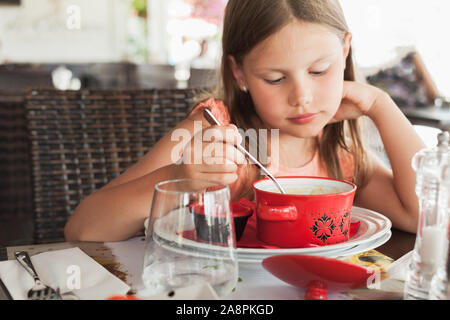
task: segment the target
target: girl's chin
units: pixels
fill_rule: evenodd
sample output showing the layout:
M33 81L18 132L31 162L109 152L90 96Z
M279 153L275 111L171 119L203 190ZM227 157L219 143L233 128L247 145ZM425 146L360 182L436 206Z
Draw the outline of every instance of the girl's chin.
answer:
M311 125L313 124L309 125L303 126L300 128L293 128L284 132L285 133L298 138L314 138L318 136L323 132L324 126L316 125Z

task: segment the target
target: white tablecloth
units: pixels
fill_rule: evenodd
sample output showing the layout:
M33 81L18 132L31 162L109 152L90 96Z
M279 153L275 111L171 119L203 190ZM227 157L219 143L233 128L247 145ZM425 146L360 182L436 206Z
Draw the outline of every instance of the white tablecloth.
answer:
M259 264L239 264L239 277L242 281L237 282L236 290L230 294L227 298L233 300L301 300L304 296L304 290L287 284L275 277L267 271ZM106 246L110 248L117 261L127 270L127 282L137 293L144 288L141 276L143 268L143 262L145 243L143 236L125 241L105 243ZM345 294L332 292L328 292L328 297L330 300L337 299L341 300L350 298Z

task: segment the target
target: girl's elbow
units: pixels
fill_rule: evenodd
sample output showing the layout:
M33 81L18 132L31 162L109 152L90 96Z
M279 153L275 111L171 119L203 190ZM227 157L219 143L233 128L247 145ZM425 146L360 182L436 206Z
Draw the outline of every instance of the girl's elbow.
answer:
M101 241L101 239L97 239L95 233L94 231L94 233L90 230L88 228L84 228L71 223L70 219L64 228L64 236L66 241L69 242L86 242L91 241L89 242Z
M88 236L87 233L89 232L86 227L84 227L77 217L71 216L73 217L70 217L66 224L64 228L64 236L66 241L69 242L75 242L90 241Z
M403 226L401 229L407 232L415 234L417 232L418 224L418 210L416 209L411 209L413 210L408 210L404 216L404 221Z
M64 236L66 241L69 242L82 241L79 233L76 229L71 222L70 218L69 220L64 227Z
M64 229L64 234L65 240L69 242L82 241L89 241L87 234L90 223L83 223L83 216L87 215L83 211L83 204L86 202L87 198L81 202L76 208L73 212L71 216L66 223Z

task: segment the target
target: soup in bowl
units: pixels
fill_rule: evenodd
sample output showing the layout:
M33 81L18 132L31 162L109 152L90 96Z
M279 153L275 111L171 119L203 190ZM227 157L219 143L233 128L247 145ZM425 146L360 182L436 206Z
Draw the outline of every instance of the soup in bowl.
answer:
M350 233L350 227L351 211L356 190L356 185L348 181L316 177L276 177L287 194L282 194L270 179L261 179L252 184L255 193L257 225L257 235L258 239L268 244L286 248L294 248L329 245L347 241Z

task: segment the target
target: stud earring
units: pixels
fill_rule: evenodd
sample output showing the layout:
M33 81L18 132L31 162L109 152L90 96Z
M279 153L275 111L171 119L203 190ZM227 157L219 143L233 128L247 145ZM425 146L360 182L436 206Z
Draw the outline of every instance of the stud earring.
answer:
M247 93L248 91L247 87L245 86L243 86L242 89L243 92Z

